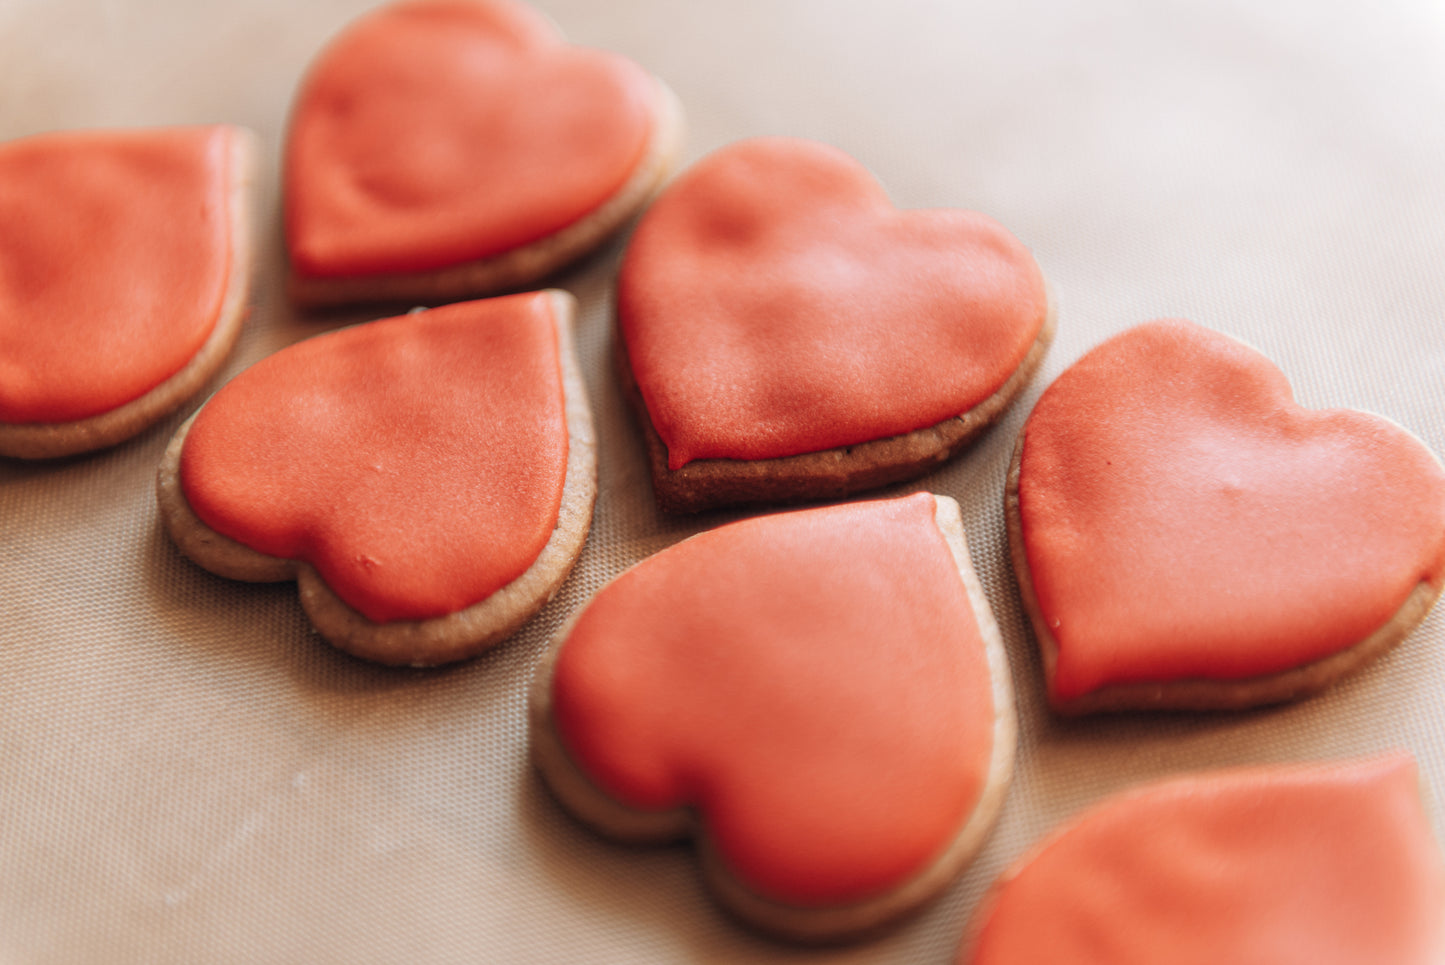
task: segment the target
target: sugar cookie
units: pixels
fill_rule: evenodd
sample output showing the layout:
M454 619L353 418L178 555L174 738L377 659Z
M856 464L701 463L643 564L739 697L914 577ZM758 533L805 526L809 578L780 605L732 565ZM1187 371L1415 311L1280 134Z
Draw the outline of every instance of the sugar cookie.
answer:
M836 940L864 933L905 914L940 891L977 850L1000 809L1011 770L1016 735L1011 686L1002 640L968 558L958 507L953 500L924 493L899 499L851 504L759 517L708 531L643 561L599 592L560 635L538 671L532 692L533 757L547 781L570 811L605 834L633 842L696 836L707 881L725 907L762 929L801 940Z
M292 115L284 164L286 234L292 264L291 295L305 306L365 301L433 302L524 288L590 251L620 227L656 191L679 149L682 123L677 100L660 81L620 55L566 44L544 16L514 0L405 0L374 10L348 27L322 52L301 87Z
M97 450L131 438L175 410L219 369L235 341L246 313L252 256L250 198L255 152L253 135L239 127L215 126L54 132L0 144L0 366L0 456L50 458Z
M509 635L549 600L575 563L589 527L596 489L595 444L587 402L569 342L574 300L563 292L540 292L458 304L344 329L298 343L254 365L227 384L175 435L158 475L158 497L163 520L181 551L205 568L234 579L261 581L298 580L302 606L320 633L342 650L386 664L433 665L470 657Z
M619 274L618 305L623 379L641 419L658 503L668 511L688 512L728 504L834 498L922 474L945 460L993 422L1036 369L1053 335L1055 315L1044 278L1029 251L997 223L978 213L949 209L899 211L866 168L838 150L812 141L760 137L726 146L684 173L645 214L630 242Z
M1352 965L1369 962L1396 965L1436 965L1445 959L1445 870L1421 800L1414 761L1403 755L1372 760L1308 766L1257 768L1177 778L1129 792L1100 804L1053 834L1000 879L975 918L958 965L1033 965L1051 961L1073 965L1199 965L1222 962L1279 965Z
M1093 349L1046 390L1020 434L1006 492L1013 560L1042 653L1051 704L1068 713L1127 708L1231 708L1292 699L1321 689L1394 645L1423 619L1445 583L1445 471L1418 439L1381 417L1348 410L1307 410L1294 403L1287 379L1266 357L1233 339L1183 321L1138 326Z

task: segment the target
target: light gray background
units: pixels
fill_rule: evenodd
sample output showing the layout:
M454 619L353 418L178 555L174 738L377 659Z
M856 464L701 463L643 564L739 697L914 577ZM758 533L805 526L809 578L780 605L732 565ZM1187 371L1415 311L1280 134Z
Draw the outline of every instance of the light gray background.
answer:
M1328 694L1295 706L1237 715L1053 720L1041 704L1039 670L1006 557L1001 495L1012 439L1040 391L1071 361L1110 334L1155 316L1185 316L1248 340L1278 361L1307 405L1360 407L1387 415L1445 453L1445 103L1445 13L1438 4L1193 3L750 0L712 4L665 0L541 0L570 39L631 55L674 86L690 115L687 160L745 135L790 133L832 142L870 166L900 205L973 207L997 217L1033 249L1062 302L1059 336L1037 381L977 448L918 484L960 500L979 570L1004 631L1020 696L1021 743L1015 784L996 832L973 868L923 914L880 941L816 953L756 938L721 915L702 892L687 848L628 850L601 841L562 814L526 765L525 693L538 653L561 620L626 565L726 516L669 521L652 510L640 442L610 373L611 287L621 241L558 280L582 300L578 333L601 442L601 492L591 539L567 588L521 635L478 661L440 672L385 671L337 655L310 632L290 586L255 587L217 579L178 556L157 526L151 479L178 416L113 451L51 464L0 463L0 962L328 963L948 962L981 891L1006 864L1067 815L1125 785L1198 767L1410 749L1419 757L1437 831L1445 830L1445 615L1437 613L1398 650ZM253 126L265 140L262 247L253 314L221 381L282 346L371 313L300 317L282 299L275 162L297 76L323 41L368 5L360 0L0 0L0 138L63 127L227 121Z

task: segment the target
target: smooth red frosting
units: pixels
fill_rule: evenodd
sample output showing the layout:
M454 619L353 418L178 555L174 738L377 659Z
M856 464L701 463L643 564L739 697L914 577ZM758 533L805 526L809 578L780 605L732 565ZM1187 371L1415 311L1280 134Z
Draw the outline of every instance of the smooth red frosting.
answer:
M995 712L983 643L955 562L934 520L935 499L922 494L896 500L862 503L756 518L713 530L665 550L622 575L592 599L561 648L553 681L555 727L570 756L600 789L632 808L657 811L693 803L726 867L756 893L801 906L833 904L876 895L920 872L958 833L979 797L989 766Z
M1445 567L1445 473L1428 450L1404 430L1379 417L1348 410L1310 411L1295 405L1287 380L1266 357L1230 338L1183 321L1141 325L1095 348L1064 373L1043 395L1026 424L1019 485L1022 536L1041 614L1058 642L1054 696L1067 700L1108 684L1193 678L1234 679L1276 673L1313 662L1360 642L1389 619L1422 581L1439 587Z
M182 449L179 480L188 503L207 526L269 556L309 561L339 597L374 622L437 617L479 602L520 575L536 560L558 521L568 450L559 351L549 294L531 294L457 304L344 329L295 344L257 363L222 388L197 414Z
M1075 965L1385 965L1436 965L1445 959L1445 871L1420 799L1414 763L1406 756L1344 764L1250 770L1178 779L1118 797L1098 807L1049 839L1026 863L1005 875L997 888L975 947L959 960L968 965L1029 965L1054 962Z
M508 0L414 0L382 7L355 22L326 48L305 81L294 109L284 167L287 235L294 268L313 277L431 270L489 257L543 238L585 217L621 188L642 157L652 129L657 97L655 80L635 64L611 53L566 45L540 13Z
M0 145L0 421L13 424L69 422L101 414L139 398L181 370L200 349L216 324L229 279L232 251L231 169L234 128L212 126L60 132L33 136Z
M1042 275L1028 250L997 223L980 214L959 210L899 211L866 169L836 148L800 139L762 138L735 143L705 158L677 180L644 216L627 250L619 279L619 320L632 371L673 469L699 458L763 459L829 449L914 431L962 414L998 391L1024 358L1045 324L1047 299Z

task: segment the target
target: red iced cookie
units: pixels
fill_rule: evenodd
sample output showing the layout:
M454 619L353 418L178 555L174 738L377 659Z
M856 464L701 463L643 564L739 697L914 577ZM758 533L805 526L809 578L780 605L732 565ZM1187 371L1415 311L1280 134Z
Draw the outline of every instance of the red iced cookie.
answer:
M586 252L618 227L655 190L675 153L680 127L675 100L654 77L621 56L564 43L551 23L529 7L509 0L406 0L371 12L347 28L323 51L300 90L292 118L284 166L287 238L292 260L294 296L307 303L384 299L434 300L522 287Z
M235 340L245 313L251 255L248 199L254 150L249 132L227 126L56 132L0 144L0 455L42 459L103 448L133 436L174 410L218 369Z
M570 348L571 297L562 292L542 292L453 305L345 329L298 343L259 362L228 383L175 435L159 472L159 498L163 519L182 552L223 577L257 581L298 579L303 606L320 632L341 649L384 663L430 665L468 657L506 637L551 597L581 550L595 495L594 444L586 399Z
M836 149L807 140L761 138L733 144L705 158L678 179L645 214L625 253L617 300L625 369L647 434L655 488L663 508L687 511L728 503L833 497L921 474L948 457L994 420L1036 367L1053 333L1053 318L1044 279L1030 253L1000 225L983 215L956 209L899 211L866 168Z
M1242 965L1436 965L1445 959L1445 870L1420 798L1415 766L1407 756L1305 767L1263 768L1175 779L1118 796L1091 810L1056 833L1002 878L980 907L959 965L1214 965L1221 962Z
M980 845L1002 802L1014 752L1014 720L1008 668L997 628L968 559L957 503L925 493L895 500L852 504L756 518L707 532L647 559L606 586L574 619L539 669L533 692L533 757L560 799L584 821L622 840L662 840L698 834L707 878L725 905L759 927L801 939L839 938L865 931L908 911L942 888Z
M1315 691L1395 644L1420 622L1440 592L1445 568L1445 472L1431 453L1409 433L1379 417L1349 410L1308 411L1294 403L1288 381L1266 357L1232 339L1186 322L1166 321L1139 326L1099 346L1071 367L1044 393L1020 435L1007 500L1015 565L1043 654L1050 699L1059 710L1072 712L1129 707L1234 707L1284 700Z

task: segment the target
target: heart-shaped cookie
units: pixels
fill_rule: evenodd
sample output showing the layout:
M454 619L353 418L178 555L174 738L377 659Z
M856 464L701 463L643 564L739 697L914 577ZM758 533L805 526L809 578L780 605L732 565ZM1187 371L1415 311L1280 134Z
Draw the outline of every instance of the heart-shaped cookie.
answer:
M347 28L319 56L300 90L293 110L284 165L286 230L293 268L293 297L311 304L366 300L435 300L522 287L587 252L623 223L656 189L676 153L681 125L675 99L657 79L621 56L566 44L543 16L513 0L406 0L376 9Z
M0 455L47 458L94 450L128 439L174 410L218 369L234 342L245 314L251 256L248 198L255 150L250 132L228 126L55 132L0 144L0 434Z
M1015 567L1043 654L1050 701L1066 713L1130 707L1228 708L1284 700L1314 692L1398 642L1426 615L1445 577L1445 470L1417 439L1381 417L1345 410L1308 411L1294 403L1288 381L1266 357L1232 339L1184 321L1141 325L1100 345L1073 365L1044 393L1020 435L1006 500Z
M1096 807L1052 835L1002 878L980 907L959 960L960 965L1024 965L1053 962L1075 965L1200 965L1226 962L1253 965L1354 965L1360 963L1435 965L1445 960L1445 868L1420 799L1416 769L1410 757L1399 755L1372 760L1289 767L1256 768L1178 778L1123 794Z
M1037 367L1053 333L1053 314L1043 277L1029 252L999 224L978 213L948 209L899 211L866 169L837 149L801 139L761 138L735 143L705 158L672 184L644 216L627 249L619 278L618 305L624 368L647 434L656 495L666 510L690 511L726 503L835 497L923 473L955 452L994 419Z
M509 635L550 598L570 570L588 531L595 494L595 449L587 403L569 340L575 301L563 292L542 292L453 305L340 330L295 344L245 370L213 396L173 439L159 473L158 491L163 520L181 551L223 577L257 581L298 579L303 606L321 634L348 653L389 664L432 665L468 657Z
M532 699L534 759L559 798L582 819L609 835L642 842L698 834L707 878L725 905L758 927L800 939L833 939L866 931L907 911L941 889L979 846L1001 804L1011 768L1015 730L1009 674L999 632L970 565L956 502L925 493L894 500L844 505L756 518L708 531L645 560L606 586L573 620L538 669Z

